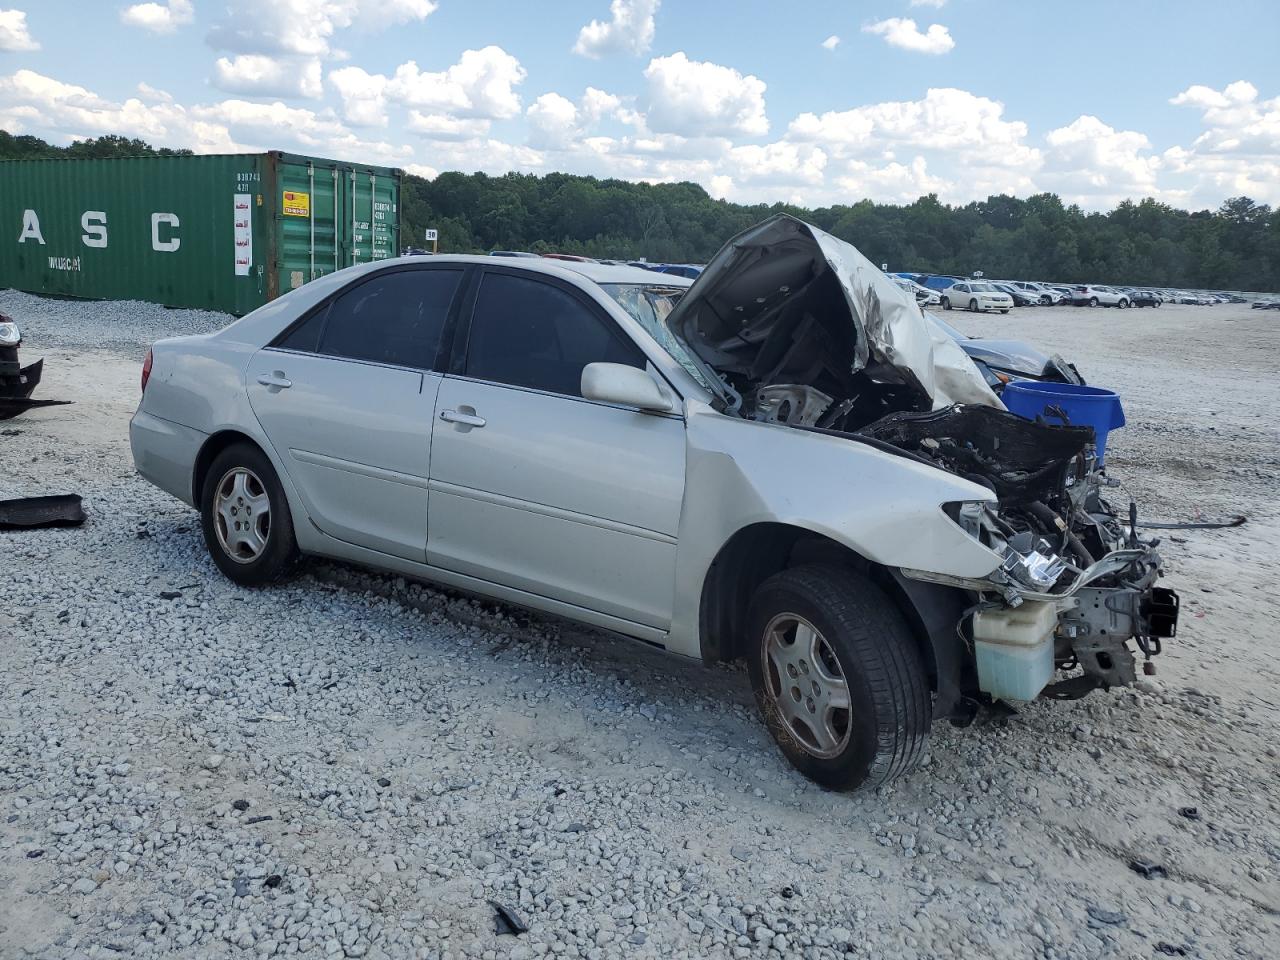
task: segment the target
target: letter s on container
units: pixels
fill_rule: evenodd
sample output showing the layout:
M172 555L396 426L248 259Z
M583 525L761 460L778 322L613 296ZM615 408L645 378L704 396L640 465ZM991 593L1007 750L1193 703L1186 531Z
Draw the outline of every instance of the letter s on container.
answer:
M86 247L95 248L106 248L108 244L107 223L107 214L102 211L87 211L82 214L81 225L83 232L82 241Z
M175 231L180 225L179 219L176 214L155 212L151 214L151 229L152 249L158 252L175 252L179 249L181 242L179 237L171 233L169 239L161 240L160 235L161 224L169 225Z

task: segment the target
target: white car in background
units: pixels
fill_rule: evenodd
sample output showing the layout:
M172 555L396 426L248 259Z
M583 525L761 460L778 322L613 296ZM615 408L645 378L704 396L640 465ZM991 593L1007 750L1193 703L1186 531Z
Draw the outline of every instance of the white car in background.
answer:
M941 304L941 297L938 292L925 287L905 277L890 275L890 279L903 290L914 297L921 306L936 306Z
M1087 305L1091 307L1104 306L1112 306L1124 309L1131 306L1131 300L1127 294L1111 287L1100 285L1082 285L1072 287L1072 303L1078 306Z
M1029 293L1038 295L1042 305L1058 305L1065 298L1062 293L1046 285L1034 282L1022 281L1007 281L1014 286Z
M1013 298L1007 293L1000 291L990 283L983 281L959 281L941 292L941 303L945 311L955 308L967 309L974 312L997 311L1007 314L1014 305Z

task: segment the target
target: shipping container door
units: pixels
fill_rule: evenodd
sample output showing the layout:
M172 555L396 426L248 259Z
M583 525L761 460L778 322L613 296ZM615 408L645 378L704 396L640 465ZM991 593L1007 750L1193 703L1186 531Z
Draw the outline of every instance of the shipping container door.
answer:
M344 265L353 265L397 256L398 189L395 177L359 169L348 169L343 176L347 186L347 224L349 231L346 249L347 258Z
M311 162L299 162L280 159L276 169L276 211L277 245L275 269L277 273L277 293L282 294L349 264L342 262L340 248L340 229L334 213L342 208L342 186L335 165Z

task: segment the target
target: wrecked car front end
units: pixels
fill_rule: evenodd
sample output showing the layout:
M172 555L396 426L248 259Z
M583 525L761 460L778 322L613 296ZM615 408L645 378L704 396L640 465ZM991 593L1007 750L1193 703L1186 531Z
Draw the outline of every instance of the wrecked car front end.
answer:
M54 405L54 401L32 400L32 395L43 375L43 358L23 367L19 359L19 348L22 342L22 335L17 323L4 314L0 314L0 420L9 419L35 407Z
M920 565L899 565L893 575L951 589L962 599L940 642L953 644L957 677L936 678L942 712L964 717L984 698L1028 700L1040 695L1067 697L1135 681L1138 655L1148 661L1177 630L1177 594L1156 584L1162 572L1157 543L1137 537L1135 504L1115 508L1110 501L1119 487L1098 464L1092 427L1037 422L1009 413L957 342L929 320L917 304L851 245L786 215L779 215L739 235L721 251L665 320L668 329L701 362L722 414L839 437L930 466L990 491L990 498L945 502L938 522L953 525L990 553L990 569L979 576L962 576ZM850 477L850 495L856 497L858 477ZM811 503L814 511L835 508Z

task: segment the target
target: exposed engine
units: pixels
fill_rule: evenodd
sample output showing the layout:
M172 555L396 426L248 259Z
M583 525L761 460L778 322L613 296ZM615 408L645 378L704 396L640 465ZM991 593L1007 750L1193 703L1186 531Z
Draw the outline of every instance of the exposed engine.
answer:
M960 584L1015 608L1028 601L1053 603L1059 613L1055 639L1055 664L1059 669L1083 668L1083 676L1051 687L1049 694L1078 695L1098 686L1124 685L1136 679L1135 662L1126 642L1132 638L1146 659L1160 652L1162 639L1174 636L1178 612L1177 595L1155 585L1162 572L1157 540L1143 540L1136 533L1136 504L1118 512L1103 494L1120 486L1095 467L1092 428L1037 423L990 407L959 405L932 413L895 413L860 430L859 435L890 444L992 490L998 496L998 507L976 502L950 505L955 522L1005 559L988 581Z

